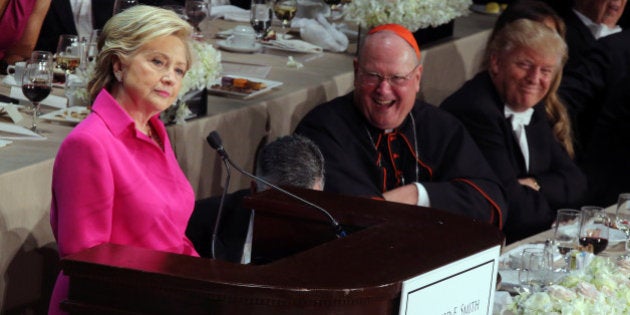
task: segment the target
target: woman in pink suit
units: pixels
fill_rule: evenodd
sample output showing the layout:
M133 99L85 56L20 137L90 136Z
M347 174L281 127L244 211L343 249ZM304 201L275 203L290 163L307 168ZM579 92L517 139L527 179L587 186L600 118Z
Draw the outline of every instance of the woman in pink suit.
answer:
M92 113L70 133L61 146L54 165L52 186L51 225L62 257L104 243L121 244L175 253L198 256L192 244L185 236L186 225L194 206L194 192L175 159L164 125L158 115L175 101L185 74L192 62L188 44L191 27L171 11L149 6L136 6L113 17L105 26L98 44L99 49L94 76L88 84L88 90L93 99ZM51 314L63 313L59 303L66 298L68 291L68 278L60 273L53 293L50 310Z

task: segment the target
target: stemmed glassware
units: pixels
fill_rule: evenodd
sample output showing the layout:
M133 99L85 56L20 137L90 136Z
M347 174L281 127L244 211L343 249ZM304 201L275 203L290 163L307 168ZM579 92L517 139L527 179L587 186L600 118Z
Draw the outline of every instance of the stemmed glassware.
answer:
M209 11L208 6L206 2L202 0L186 0L185 5L185 11L188 22L194 27L193 37L197 39L201 39L204 37L199 26L202 21L209 15Z
M578 245L579 234L581 218L581 212L573 209L561 209L557 211L554 233L554 243L560 254L564 257L565 263L564 271L568 271L570 269L568 265L569 263L569 254L573 249L577 249Z
M74 73L81 63L81 52L82 54L81 44L77 35L64 34L59 37L56 56L56 64L54 76L55 82L64 83L66 74L69 73Z
M274 4L274 12L276 16L281 22L283 33L280 37L282 39L286 39L286 35L287 31L291 24L291 20L294 18L297 11L297 0L276 0Z
M539 291L551 283L552 275L553 257L542 249L538 248L527 248L523 250L521 257L521 262L518 277L520 283L523 288L531 292L535 292Z
M39 107L40 102L46 98L50 94L52 87L53 68L52 63L46 60L30 60L27 64L25 72L22 81L22 91L25 97L30 100L32 104L31 108L32 112L32 121L31 130L37 133L41 133L37 126Z
M115 0L113 10L113 15L115 15L129 8L138 4L138 0Z
M271 0L252 0L250 12L251 12L250 22L256 34L256 39L262 39L268 31L271 25L273 16Z
M580 245L584 247L591 247L594 254L598 254L605 250L608 244L609 236L609 229L610 221L607 214L605 212L602 207L592 206L585 206L581 208L582 216L580 228L579 241Z
M621 193L618 198L615 223L616 227L620 230L624 232L626 236L626 240L625 249L626 251L630 250L629 244L630 238L630 193Z

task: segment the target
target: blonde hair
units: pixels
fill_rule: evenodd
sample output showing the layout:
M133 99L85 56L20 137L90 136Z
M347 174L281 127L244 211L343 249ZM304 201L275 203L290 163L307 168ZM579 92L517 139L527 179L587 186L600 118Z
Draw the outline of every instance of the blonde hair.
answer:
M541 23L526 19L519 19L507 24L500 30L496 34L492 41L487 44L488 55L490 56L503 54L509 52L518 47L527 47L546 55L556 55L561 57L548 91L543 99L547 118L552 127L553 134L556 139L565 149L569 156L574 157L574 152L570 120L566 108L559 98L557 92L562 76L562 69L568 57L567 46L564 40L560 34Z
M151 6L137 5L113 16L105 25L99 38L98 43L99 54L97 55L94 73L88 84L88 89L92 102L103 88L110 90L115 78L113 72L113 63L116 57L121 58L131 56L141 47L147 43L159 38L173 35L181 39L185 44L187 67L191 67L192 57L189 45L189 39L192 32L192 27L173 12L169 10Z

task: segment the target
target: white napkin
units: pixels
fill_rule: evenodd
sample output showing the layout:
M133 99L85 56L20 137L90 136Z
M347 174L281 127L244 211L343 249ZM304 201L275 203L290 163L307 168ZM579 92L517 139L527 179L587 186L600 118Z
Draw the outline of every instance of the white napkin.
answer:
M7 146L7 145L12 143L14 141L8 140L4 140L0 139L0 148Z
M3 78L2 82L4 85L11 86L15 86L19 85L16 81L13 75L7 75Z
M24 127L17 125L9 123L0 122L0 139L9 140L45 140L45 137L34 132Z
M250 22L250 11L233 5L218 5L212 7L210 15L212 19L222 18L226 20L241 22Z
M341 52L346 50L348 46L348 37L342 32L338 30L332 25L328 21L323 14L319 14L313 19L294 19L292 23L292 27L299 27L301 38L326 50L336 52Z
M308 53L318 53L323 51L323 48L305 41L296 39L287 40L285 39L275 39L277 40L272 40L264 43L265 45L291 51L301 52Z

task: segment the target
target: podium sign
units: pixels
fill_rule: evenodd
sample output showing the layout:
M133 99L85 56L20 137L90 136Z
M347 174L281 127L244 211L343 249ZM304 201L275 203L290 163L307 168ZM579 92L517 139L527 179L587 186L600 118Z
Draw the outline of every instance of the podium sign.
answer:
M491 314L492 311L500 250L500 246L492 248L459 260L430 272L423 274L403 282L401 296L400 315L423 314L453 315L458 314Z

